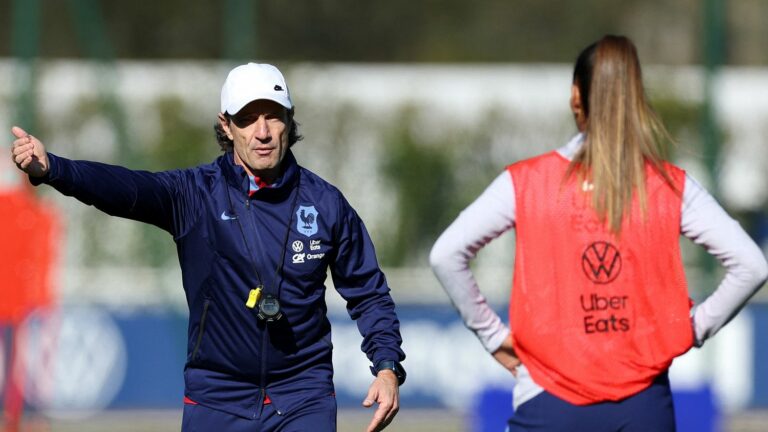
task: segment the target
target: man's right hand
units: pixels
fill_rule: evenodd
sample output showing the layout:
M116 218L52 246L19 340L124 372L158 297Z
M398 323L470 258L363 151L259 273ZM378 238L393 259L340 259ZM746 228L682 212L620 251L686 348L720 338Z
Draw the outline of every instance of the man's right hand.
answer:
M12 159L18 168L26 173L31 177L43 177L48 173L49 167L49 162L46 150L41 142L18 126L14 126L11 131L16 138L13 143L11 151L12 155Z

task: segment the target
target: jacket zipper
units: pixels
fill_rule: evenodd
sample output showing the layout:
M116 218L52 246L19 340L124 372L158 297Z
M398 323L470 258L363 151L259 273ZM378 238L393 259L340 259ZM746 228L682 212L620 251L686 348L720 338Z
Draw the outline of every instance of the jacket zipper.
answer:
M260 390L259 395L260 399L258 405L262 409L266 395L266 368L267 346L267 333L266 326L262 334L261 354L260 375ZM246 198L245 206L248 211L248 218L254 231L254 235L258 236L258 230L254 223L253 218L254 217L250 212L251 207L250 204L250 198ZM277 411L278 416L283 414L279 411Z
M198 335L192 356L192 360L196 359L201 342L202 338L205 328L206 319L210 302L210 299L206 299L204 303L203 311L201 319L200 324Z
M267 331L265 326L263 331L262 342L262 351L261 366L261 379L260 381L261 385L260 404L263 406L266 394L266 359L267 351L266 347L267 341ZM278 410L278 415L282 414Z

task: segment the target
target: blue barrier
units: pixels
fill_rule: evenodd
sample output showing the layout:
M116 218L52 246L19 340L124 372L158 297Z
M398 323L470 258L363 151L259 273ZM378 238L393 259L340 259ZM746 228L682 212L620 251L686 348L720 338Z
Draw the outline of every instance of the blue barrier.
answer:
M675 408L677 432L718 432L720 429L720 414L715 402L714 396L710 386L704 386L694 389L673 391L673 399Z
M761 408L765 409L768 405L768 304L762 303L757 303L747 306L753 313L753 320L754 377L754 381L753 392L750 405L755 408Z
M470 430L473 432L503 432L507 426L507 420L512 416L512 403L513 399L511 389L505 388L489 387L483 391L475 399L472 412L470 415Z
M28 349L28 400L33 408L46 409L46 403L58 403L55 409L66 410L89 409L180 408L183 392L183 367L186 355L186 317L169 310L138 310L126 312L108 312L102 309L69 308L48 324L31 324L27 336L31 345L47 342L51 346ZM401 404L408 407L443 408L473 413L469 418L473 430L493 430L511 415L511 402L505 391L511 390L513 381L509 373L493 361L474 336L463 325L454 311L449 307L398 305L407 359L404 363L409 373L408 381L401 391ZM346 314L332 315L336 393L340 407L358 407L372 380L365 355L360 350L361 337L355 325ZM752 389L744 398L750 407L768 408L768 351L768 305L756 304L748 306L754 339ZM703 387L706 382L694 381L675 393L681 430L715 431L705 428L718 422L718 412L711 389ZM44 335L45 331L56 333L53 337Z

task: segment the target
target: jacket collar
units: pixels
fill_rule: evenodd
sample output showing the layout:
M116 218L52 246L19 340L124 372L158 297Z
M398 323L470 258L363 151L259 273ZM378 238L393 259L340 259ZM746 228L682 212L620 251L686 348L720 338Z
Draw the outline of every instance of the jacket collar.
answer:
M269 195L289 193L297 182L299 174L299 166L290 148L286 153L281 163L281 173L274 183L267 188L259 189L254 196L265 195ZM234 152L228 151L218 160L227 183L232 187L240 191L246 196L248 196L249 188L249 180L246 172L244 168L234 163Z

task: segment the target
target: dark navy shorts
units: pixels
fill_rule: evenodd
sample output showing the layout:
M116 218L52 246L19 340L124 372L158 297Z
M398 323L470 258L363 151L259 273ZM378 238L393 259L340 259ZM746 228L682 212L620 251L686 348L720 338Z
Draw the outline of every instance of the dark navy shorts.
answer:
M508 432L671 432L675 432L675 420L672 396L667 373L662 373L650 387L637 394L617 402L605 402L580 406L569 403L545 391L519 406L508 423Z
M185 404L184 408L181 432L268 432L272 431L293 432L315 431L320 432L336 432L337 407L335 396L328 396L309 401L301 407L292 412L279 415L272 404L265 405L260 415L253 419L247 419L197 404Z

